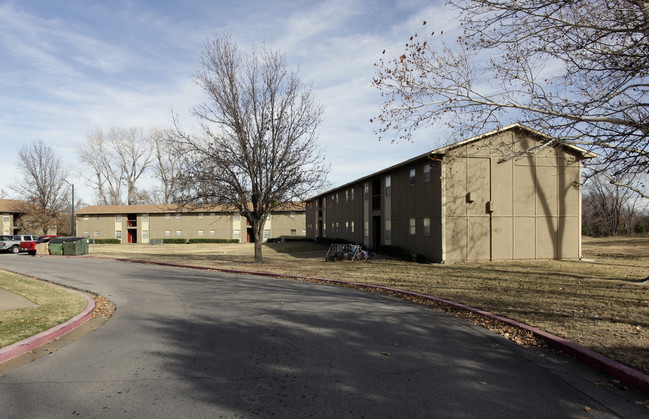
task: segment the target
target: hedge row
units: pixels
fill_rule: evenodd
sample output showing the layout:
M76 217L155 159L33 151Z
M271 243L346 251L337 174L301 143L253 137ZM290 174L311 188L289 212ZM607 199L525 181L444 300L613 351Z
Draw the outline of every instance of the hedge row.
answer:
M110 239L89 239L90 241L90 243L99 244L120 244L121 242L121 240L120 239L112 238Z
M178 244L206 243L238 243L241 241L238 239L229 239L207 238L194 238L190 239L182 238L159 238L155 239L151 239L150 242L153 243Z

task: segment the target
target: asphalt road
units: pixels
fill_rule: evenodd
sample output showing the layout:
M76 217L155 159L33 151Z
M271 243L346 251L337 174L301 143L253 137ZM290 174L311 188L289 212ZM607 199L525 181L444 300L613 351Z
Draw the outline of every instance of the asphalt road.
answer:
M446 417L450 418L593 417L639 417L649 412L576 376L565 367L483 329L434 310L395 299L350 289L284 280L84 258L31 257L24 255L0 255L0 268L99 293L117 304L116 314L101 328L44 358L0 376L0 414L1 418L102 417L170 417L387 418Z

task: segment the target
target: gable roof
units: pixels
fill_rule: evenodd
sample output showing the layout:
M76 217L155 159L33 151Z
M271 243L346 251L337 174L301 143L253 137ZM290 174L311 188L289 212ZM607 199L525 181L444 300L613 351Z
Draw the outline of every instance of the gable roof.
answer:
M360 182L366 181L381 175L392 171L395 169L409 165L416 161L434 156L442 156L453 150L501 133L506 131L517 130L521 130L536 137L543 142L547 142L553 139L553 137L519 123L515 123L480 135L438 148L389 167L357 179L314 196L310 199L314 199L328 194L334 191L343 189ZM598 157L596 154L579 147L569 144L560 144L564 147L585 159Z
M20 200L4 199L0 199L0 213L20 213L25 212L26 208L25 208L29 203L26 201Z

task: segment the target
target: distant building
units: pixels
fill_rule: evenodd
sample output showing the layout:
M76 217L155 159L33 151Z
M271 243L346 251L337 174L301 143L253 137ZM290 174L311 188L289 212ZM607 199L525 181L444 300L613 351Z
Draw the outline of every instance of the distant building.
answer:
M1 231L3 235L33 234L30 232L22 231L21 224L21 218L28 210L26 201L5 199L0 199L0 215L2 218L2 227Z
M546 145L551 138L544 134L519 124L514 125L437 149L316 196L307 201L307 237L341 238L377 249L382 245L394 245L425 256L435 262L523 259L577 259L581 257L581 160L596 156L583 149L568 145ZM524 153L532 147L537 147L534 153Z
M253 233L245 218L237 212L226 210L223 206L208 205L180 207L176 205L107 205L103 206L89 206L76 212L76 227L77 235L84 235L90 238L101 239L117 238L123 243L148 243L153 239L177 238L234 239L244 243L254 241ZM306 233L304 203L286 205L281 210L273 211L268 217L264 227L263 240L285 236L304 237Z

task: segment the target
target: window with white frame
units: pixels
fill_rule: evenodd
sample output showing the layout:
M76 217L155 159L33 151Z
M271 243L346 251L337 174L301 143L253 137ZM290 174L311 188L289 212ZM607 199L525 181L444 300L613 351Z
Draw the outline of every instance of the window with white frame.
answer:
M169 230L165 230L165 235L166 237L170 237L171 235L171 231Z
M94 233L94 237L99 237L100 235L100 234L99 230L95 230Z
M430 182L430 177L431 165L429 164L425 164L423 168L423 182Z
M175 218L177 219L181 219L181 213L176 213Z
M166 220L170 219L170 214L168 213L165 214L165 219L168 219Z
M387 176L385 179L385 195L386 197L390 197L391 195L391 176Z
M241 215L239 213L235 213L234 215L233 213L233 221L237 222L241 220Z
M204 214L203 213L199 213L198 215L198 219L202 219L204 218Z
M354 200L355 193L354 192L354 188L352 188L351 191L351 200Z
M88 237L90 236L90 232L86 230L85 232L84 230L84 237Z
M142 217L142 222L147 222L149 221L149 217L148 214L143 214Z
M354 233L355 229L354 221L351 221L351 233Z
M182 230L176 230L176 237L181 237L182 235Z
M349 201L349 190L346 190L345 193L345 201Z
M237 229L233 231L233 235L234 239L240 239L241 235L240 232L241 231Z
M292 236L296 236L296 229L291 229L290 231L290 235Z
M270 238L271 236L271 230L269 229L264 229L263 233L263 237L266 239Z
M211 236L215 236L215 230L210 230L209 235Z
M347 220L345 223L345 232L348 233L349 231L349 223Z
M117 222L121 222L121 215L116 215L115 217L115 221Z
M215 213L210 213L210 217L211 219L215 218Z
M414 218L410 218L409 221L409 234L411 235L415 235L416 233L416 219Z
M84 215L83 219L84 221L88 221L89 220L89 216L88 215ZM7 221L9 220L4 220ZM5 217L7 217L6 215Z
M369 184L365 183L363 187L363 199L364 201L368 201L369 197Z
M203 237L204 235L204 230L198 230L198 235L199 237Z
M336 203L339 203L339 195L337 192L335 196L336 196Z
M142 238L148 240L149 238L149 230L142 230Z
M430 227L430 223L431 219L429 218L424 218L423 221L423 234L426 236L430 236L431 231Z
M290 212L289 217L294 219L296 217L296 213L294 212Z
M117 230L115 233L115 237L118 239L121 239L122 238L122 234L121 230Z
M416 181L416 170L415 168L411 168L409 174L409 185L415 185Z

